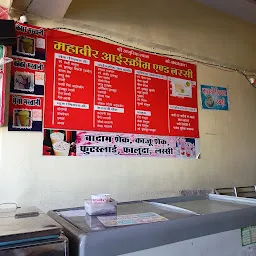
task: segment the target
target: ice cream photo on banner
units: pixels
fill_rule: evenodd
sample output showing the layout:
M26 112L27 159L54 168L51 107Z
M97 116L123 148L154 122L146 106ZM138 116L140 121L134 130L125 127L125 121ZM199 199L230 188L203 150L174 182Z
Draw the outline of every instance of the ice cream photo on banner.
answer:
M33 92L34 90L34 75L33 73L23 72L15 72L14 77L14 88L15 90L24 91Z
M44 96L45 74L44 69L45 65L43 62L36 60L31 60L20 57L18 58L14 58L14 60L12 64L11 73L11 77L10 92L13 93L23 93L28 94L39 95Z
M45 43L46 36L45 29L27 24L22 24L18 22L15 24L16 34L16 39L17 37L16 45L12 47L12 55L16 57L25 57L30 59L45 60L46 58L46 41Z
M32 111L27 109L14 109L13 112L13 128L30 129L32 128Z
M22 54L31 56L35 56L35 39L30 37L21 36L17 38L17 52Z
M195 82L194 82L187 80L175 78L171 78L172 88L172 95L175 96L187 97L192 98L192 86L195 85Z
M183 157L190 158L192 157L193 159L196 155L196 152L195 139L182 138L178 138L177 140L176 149L176 154L181 156Z
M43 154L44 155L66 156L75 156L76 154L76 143L75 145L76 137L76 132L72 131L56 130L45 129L44 132Z

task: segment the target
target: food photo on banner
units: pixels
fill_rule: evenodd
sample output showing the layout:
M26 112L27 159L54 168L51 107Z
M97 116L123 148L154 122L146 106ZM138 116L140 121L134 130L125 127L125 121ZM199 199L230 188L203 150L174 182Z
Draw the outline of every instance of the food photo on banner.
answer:
M20 94L14 94L10 93L9 115L9 119L8 130L11 131L20 131L20 130L24 131L28 130L33 131L41 131L42 129L42 113L43 97L41 96L35 96Z
M43 155L66 156L78 156L82 157L91 156L120 156L153 157L167 157L189 159L196 159L199 153L198 139L190 138L184 138L165 136L158 136L127 134L86 131L73 131L55 130L45 129L44 132L43 151Z
M44 95L45 73L45 68L44 70L45 65L44 63L37 60L31 59L18 58L14 58L11 68L11 77L10 92L15 93L21 93L35 95Z
M76 154L76 132L74 131L57 130L45 129L44 132L43 151L43 155L66 156L75 156Z
M17 43L13 46L12 51L12 55L18 57L23 57L36 59L41 60L45 60L46 58L46 37L44 28L18 23L18 21L15 25L17 39Z
M214 110L229 110L229 102L227 88L214 86L202 85L201 86L201 97L202 107L203 109Z

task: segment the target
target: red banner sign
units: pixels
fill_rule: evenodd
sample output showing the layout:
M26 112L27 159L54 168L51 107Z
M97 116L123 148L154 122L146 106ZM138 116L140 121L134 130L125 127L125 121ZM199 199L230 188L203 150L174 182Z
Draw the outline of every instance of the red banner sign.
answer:
M5 104L5 100L6 76L6 65L4 64L0 64L0 126L3 126L4 124L4 118ZM2 45L0 45L0 60L4 58L6 55L6 47Z
M5 102L5 95L6 71L6 66L5 64L1 65L0 63L0 126L3 126L4 124L4 120ZM0 19L8 19L8 9L1 6L0 7ZM5 57L6 55L7 49L5 46L1 45L0 46L0 59Z
M17 40L17 44L12 49L12 57L13 59L11 71L10 95L9 108L9 114L8 131L42 131L43 107L44 100L43 102L45 79L45 65L46 53L45 30L42 28L25 24L16 23L15 25Z
M12 122L12 129L23 130L29 130L40 131L41 128L42 130L42 112L43 100L43 96L34 96L22 94L16 94L11 93L10 96L9 121L10 119Z
M5 7L0 6L0 19L2 19L7 20L9 15L8 14L8 8L3 8Z
M107 132L118 132L136 134L174 136L195 138L199 137L198 124L197 89L197 74L195 65L156 55L130 49L88 38L57 31L49 30L47 37L47 51L45 101L44 128L67 130L83 130Z

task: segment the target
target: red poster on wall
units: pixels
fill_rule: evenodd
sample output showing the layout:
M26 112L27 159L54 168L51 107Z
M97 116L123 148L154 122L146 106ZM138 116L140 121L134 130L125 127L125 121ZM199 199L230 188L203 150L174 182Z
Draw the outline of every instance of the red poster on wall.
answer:
M45 100L44 127L49 129L72 130L81 130L107 132L117 132L135 134L174 136L194 138L199 138L198 123L197 90L197 77L196 66L192 64L111 44L97 40L53 30L49 30L47 36L47 51Z
M5 93L6 69L6 65L1 63L5 62L3 60L6 55L6 47L2 45L0 45L0 126L3 126L4 124L4 119L5 101Z
M0 126L3 126L4 124L4 120L5 102L5 92L6 74L6 65L2 63L4 63L3 58L5 58L6 57L7 49L4 45L0 45ZM8 9L1 6L0 7L0 19L4 19L4 20L8 19Z
M11 68L10 98L9 103L9 114L8 131L42 131L43 112L45 76L46 42L45 41L46 36L44 28L24 24L16 23L15 26L17 39L17 43L12 49L12 56L13 60Z
M0 6L0 19L2 19L7 20L9 15L8 14L8 8L3 8L5 7Z

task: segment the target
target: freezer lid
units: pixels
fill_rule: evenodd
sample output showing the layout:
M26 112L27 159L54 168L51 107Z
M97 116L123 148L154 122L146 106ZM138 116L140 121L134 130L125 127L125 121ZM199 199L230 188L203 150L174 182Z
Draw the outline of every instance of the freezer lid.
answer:
M205 214L218 213L242 209L250 207L250 206L243 204L234 203L228 202L224 202L206 199L204 200L199 200L187 202L182 202L171 204L178 207L179 207L196 212L200 214Z
M157 200L152 200L155 202L160 202L163 204L181 208L190 211L194 212L201 215L210 214L220 213L239 210L248 208L256 206L256 200L254 199L243 198L228 196L210 194L205 197L191 198L190 200L186 200L186 197L182 198L183 200L178 201L172 198L168 198Z
M37 238L37 240L58 237L61 233L61 226L51 218L39 209L35 207L27 207L23 208L19 208L14 211L0 211L0 246L12 241L22 240L26 241L29 239L33 239ZM34 212L39 212L39 215L34 217L15 218L15 214Z
M174 220L188 218L195 215L193 213L177 211L175 211L172 209L167 209L166 207L154 205L150 203L141 201L133 202L123 203L117 204L117 214L114 216L129 215L145 213L155 213L165 218L170 221L170 220ZM115 227L106 227L98 220L97 216L89 216L87 213L82 216L68 216L64 213L73 209L63 209L61 210L55 210L56 213L64 219L81 230L86 233L104 230L107 229L113 229L122 228L121 226ZM76 208L72 210L82 211L84 209L82 208Z

